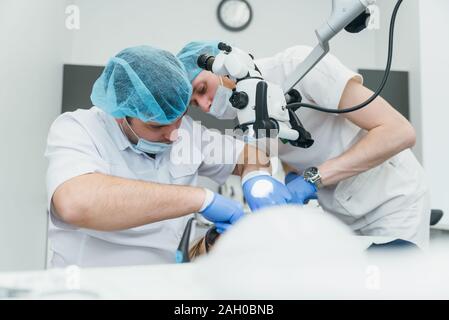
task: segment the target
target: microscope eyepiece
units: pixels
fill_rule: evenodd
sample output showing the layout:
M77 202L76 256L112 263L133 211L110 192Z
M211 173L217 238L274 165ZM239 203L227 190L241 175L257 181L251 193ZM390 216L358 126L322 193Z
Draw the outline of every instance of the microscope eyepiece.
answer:
M208 71L212 71L212 67L215 60L215 57L210 55L204 54L203 54L198 57L197 63L200 68Z
M222 51L224 51L228 53L230 53L232 51L232 47L223 42L220 42L218 45L218 49Z

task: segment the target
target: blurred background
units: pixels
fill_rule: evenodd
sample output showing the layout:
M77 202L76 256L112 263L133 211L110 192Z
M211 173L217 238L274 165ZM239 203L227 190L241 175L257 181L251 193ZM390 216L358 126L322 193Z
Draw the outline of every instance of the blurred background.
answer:
M221 0L38 0L0 0L0 135L2 139L0 155L0 271L41 269L45 267L47 225L45 175L47 163L43 157L49 125L63 111L90 107L89 95L92 84L110 57L126 47L144 44L160 47L175 53L186 43L193 40L223 40L250 52L257 58L267 57L297 44L314 46L316 42L314 31L330 14L331 0L280 0L274 1L248 0L253 12L252 19L246 28L237 32L229 31L218 19L216 12ZM449 72L449 21L445 15L449 12L449 2L445 0L405 0L400 10L396 26L394 58L389 87L383 95L409 119L417 131L418 142L413 151L425 167L431 188L432 207L449 212L449 192L445 184L449 176L449 152L446 143L449 136L447 96L447 76ZM342 32L331 43L331 52L350 68L362 73L368 87L376 88L386 62L389 24L395 1L378 0L379 14L379 28L354 35ZM442 237L449 226L449 213L434 229L433 236ZM218 123L208 122L213 128Z

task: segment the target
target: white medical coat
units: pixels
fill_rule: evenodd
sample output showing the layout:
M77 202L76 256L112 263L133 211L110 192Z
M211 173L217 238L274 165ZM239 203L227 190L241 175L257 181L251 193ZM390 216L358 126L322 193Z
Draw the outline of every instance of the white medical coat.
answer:
M405 150L377 167L343 181L334 186L321 189L318 193L320 205L328 212L336 216L361 234L381 236L392 236L412 241L423 247L427 246L428 240L430 212L427 188L422 168L410 150ZM347 150L364 136L366 132L342 116L319 112L310 109L302 108L296 112L304 126L311 134L316 143L307 150L280 143L279 159L300 171L312 166L318 166L328 160L339 156ZM337 109L348 80L353 79L362 83L363 78L343 65L339 60L329 54L295 87L301 94L304 102ZM309 54L312 48L304 46L294 46L272 57L255 61L265 80L281 85L291 73Z
M54 122L49 132L46 151L46 156L49 162L47 174L48 209L50 213L49 231L48 235L53 255L51 263L52 267L61 267L74 264L83 267L173 263L175 259L175 252L189 216L157 222L126 230L111 232L105 232L79 228L65 223L58 218L53 209L51 200L56 188L69 179L88 173L100 173L124 178L141 180L166 184L195 185L199 175L207 176L220 184L224 183L235 167L239 155L243 149L244 144L229 137L224 137L200 126L203 139L181 139L175 144L180 151L179 145L190 143L185 146L196 156L190 161L181 164L172 162L170 150L153 158L144 153L136 151L121 130L115 119L98 108L94 107L88 110L79 110L61 115ZM231 145L234 149L232 160L226 164L217 163L216 159L210 159L210 149L213 142L225 139L228 152ZM183 119L180 130L192 131L193 120L187 116ZM220 140L211 140L219 136Z

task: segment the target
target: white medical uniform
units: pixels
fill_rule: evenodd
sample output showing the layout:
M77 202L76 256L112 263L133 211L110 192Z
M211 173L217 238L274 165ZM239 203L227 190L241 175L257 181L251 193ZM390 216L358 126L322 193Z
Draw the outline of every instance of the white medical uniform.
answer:
M429 193L422 168L410 150L408 149L370 170L340 182L335 186L321 189L318 193L320 205L328 212L335 215L360 235L391 236L410 241L424 248L428 247L430 214ZM364 136L366 132L342 116L318 112L310 109L301 108L297 113L304 126L311 134L316 143L309 149L296 148L288 144L281 144L279 150L279 159L301 171L312 166L318 166L328 160L339 156L347 150ZM332 108L337 108L347 82L352 78L362 83L362 77L347 68L332 55L328 55L295 87L301 94L304 102ZM295 46L269 58L257 60L256 63L266 80L281 85L298 64L304 60L312 49L305 46Z
M50 214L49 238L53 255L51 263L52 267L61 267L74 264L82 267L132 265L170 263L175 262L175 253L189 216L167 220L121 231L111 232L104 232L79 228L63 222L55 214L51 200L56 188L69 179L88 173L98 173L130 179L135 179L166 184L195 185L199 175L208 176L221 185L233 171L244 144L229 137L224 138L220 135L220 139L228 139L226 146L235 148L232 164L218 164L213 161L207 161L210 156L210 144L219 134L200 127L203 139L181 139L175 143L191 143L187 145L197 157L190 162L182 164L172 162L170 149L154 158L135 150L120 128L115 119L98 108L94 107L88 110L79 110L59 116L50 129L47 143L46 156L49 161L47 176L48 206ZM191 132L193 124L192 118L185 116L180 128Z

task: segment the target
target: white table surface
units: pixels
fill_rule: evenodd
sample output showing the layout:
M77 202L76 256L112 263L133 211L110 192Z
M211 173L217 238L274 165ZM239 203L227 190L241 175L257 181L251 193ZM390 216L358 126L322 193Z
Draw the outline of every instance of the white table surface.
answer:
M99 268L81 269L74 267L67 269L57 269L32 272L0 273L0 287L9 288L20 288L33 290L28 294L21 297L43 299L48 298L75 299L79 298L86 299L92 298L111 299L210 299L210 288L198 284L198 265L193 264L182 264ZM356 237L360 244L362 249L366 248L373 243L381 243L390 241L393 239L374 237ZM79 289L82 291L72 290L72 291L66 289Z

